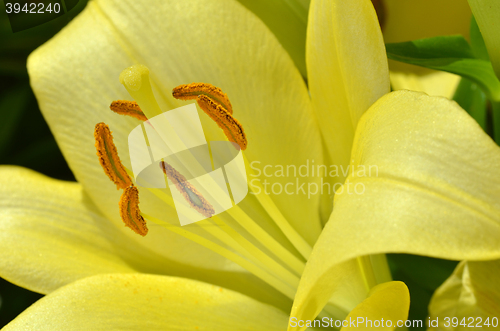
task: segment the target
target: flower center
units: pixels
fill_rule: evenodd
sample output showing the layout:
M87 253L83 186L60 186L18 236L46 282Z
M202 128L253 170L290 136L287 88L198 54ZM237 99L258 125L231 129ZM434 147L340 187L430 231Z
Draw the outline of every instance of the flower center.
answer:
M221 255L238 264L279 291L289 298L293 299L307 259L312 251L311 247L290 224L270 197L264 194L257 194L247 198L254 200L276 225L281 233L272 235L265 230L238 204L217 215L213 207L196 187L189 182L178 169L163 160L158 164L168 180L172 182L191 208L207 218L206 219L183 227L169 223L161 219L161 215L149 215L139 211L138 202L138 191L130 178L135 175L121 163L112 140L110 131L104 123L96 125L96 148L101 164L109 178L124 190L120 203L120 213L125 225L143 236L148 232L145 220L156 223ZM203 111L222 129L228 140L235 143L244 151L247 147L247 139L242 125L233 116L233 109L228 97L221 89L206 83L195 83L179 86L173 89L173 97L183 100L195 100ZM114 112L143 120L151 119L162 112L154 96L149 78L149 70L140 64L123 70L120 80L135 101L113 101L110 107ZM146 188L171 207L175 208L174 200L167 190L155 188ZM202 236L194 228L204 230L209 237ZM247 160L243 156L247 171L251 171ZM217 238L217 242L207 238Z

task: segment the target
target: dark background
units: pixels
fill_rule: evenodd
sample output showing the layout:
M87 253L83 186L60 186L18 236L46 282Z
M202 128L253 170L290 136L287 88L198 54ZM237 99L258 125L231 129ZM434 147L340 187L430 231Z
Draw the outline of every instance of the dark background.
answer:
M16 20L16 27L23 30L13 33L5 8L5 3L10 1L0 1L0 130L0 164L17 165L27 167L52 177L67 180L74 180L73 175L62 155L38 107L37 101L30 87L26 64L27 57L35 49L44 43L59 31L86 6L87 0L73 1L68 6L76 5L65 14L61 9L62 15L53 15L54 19L45 23L40 18L43 14L17 14ZM43 296L13 285L0 277L0 329L30 305ZM24 29L35 21L34 15L38 15L37 21L38 25L30 28Z

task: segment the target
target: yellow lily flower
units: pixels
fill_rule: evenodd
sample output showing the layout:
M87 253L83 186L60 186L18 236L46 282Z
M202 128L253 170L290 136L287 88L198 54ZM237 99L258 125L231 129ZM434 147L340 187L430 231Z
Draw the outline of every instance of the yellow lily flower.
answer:
M307 54L309 91L288 55L261 21L235 1L188 0L143 2L93 1L67 28L29 57L30 79L44 114L79 184L54 181L24 169L5 168L0 172L2 225L0 271L9 281L47 295L8 325L5 330L23 329L26 324L37 330L90 329L168 329L273 330L286 329L290 320L311 321L325 308L324 315L406 320L409 302L406 286L392 281L379 253L404 252L454 259L492 259L500 257L496 240L500 233L499 149L463 110L450 101L407 91L388 94L389 82L383 39L370 1L312 1L309 20ZM149 235L141 238L122 226L117 205L119 194L103 173L95 154L92 132L99 121L110 124L121 159L129 169L127 135L140 122L105 111L112 100L129 98L116 78L124 68L139 62L150 67L153 86L162 109L172 109L184 104L164 92L188 82L208 82L222 88L229 95L233 108L249 139L246 158L264 165L303 165L313 159L318 164L350 165L348 178L331 178L329 184L345 182L341 193L338 186L333 213L325 227L321 226L332 209L329 196L271 195L250 195L235 208L240 218L224 213L219 216L226 225L208 224L166 228L149 222ZM175 211L146 189L140 189L141 210L168 223L176 219ZM207 117L201 118L208 140L224 140L223 132ZM376 164L377 177L362 177L360 170ZM349 194L348 186L362 183L366 189L362 194ZM229 238L219 231L229 224L236 229ZM305 185L322 183L320 177L305 177ZM275 177L274 183L287 184L287 178ZM301 324L289 328L305 329ZM294 299L292 314L287 314Z
M500 260L478 262L464 261L457 266L454 272L446 282L439 288L435 292L429 307L431 324L429 330L463 330L473 327L484 327L497 329L500 324L500 280L498 276L500 273Z

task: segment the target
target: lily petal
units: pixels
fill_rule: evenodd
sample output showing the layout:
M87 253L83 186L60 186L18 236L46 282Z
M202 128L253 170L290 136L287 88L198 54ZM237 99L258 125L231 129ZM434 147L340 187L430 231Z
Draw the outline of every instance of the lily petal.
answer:
M275 35L294 61L298 69L305 78L307 75L305 61L305 45L307 21L307 15L309 4L308 0L299 2L295 0L291 1L285 0L237 0L242 4L260 18L269 28Z
M343 1L339 0L312 0L310 7L306 49L306 59L311 98L314 110L319 121L325 144L333 164L345 166L349 164L351 148L355 130L360 117L375 101L390 90L388 66L384 43L377 16L370 0Z
M259 330L266 331L285 330L287 323L287 315L282 311L226 289L188 279L140 274L116 274L94 276L68 285L41 299L25 311L3 329L7 331L18 330L25 330L27 325L34 330L164 330Z
M41 293L48 293L77 279L101 273L123 272L131 272L135 270L119 255L128 255L133 252L126 251L122 236L117 236L118 231L110 232L102 231L110 226L107 221L97 210L85 195L79 184L54 180L23 168L2 166L0 172L0 228L1 276L19 285Z
M158 273L192 278L224 286L285 309L289 307L289 301L280 296L276 291L251 275L246 273L215 271L192 267L169 260L132 241L101 214L79 184L51 179L28 169L18 167L2 166L0 170L0 256L0 268L2 277L18 285L40 293L49 293L71 282L96 274L137 272Z
M118 99L131 99L117 79L121 71L134 63L141 63L149 67L158 102L166 110L185 104L170 97L170 91L177 85L194 82L206 82L222 88L228 95L233 105L235 117L242 123L248 138L249 148L244 152L249 161L260 161L262 166L279 164L300 166L313 159L318 163L322 162L321 141L311 108L306 87L300 74L289 56L266 26L248 10L234 0L147 1L91 1L84 12L59 34L31 55L28 64L31 82L43 113L75 175L104 214L116 223L120 222L116 204L119 198L112 185L103 174L95 156L92 134L95 123L104 122L110 125L122 160L126 166L130 166L127 144L128 134L138 121L117 116L108 110L110 101ZM321 230L318 212L319 197L315 195L308 199L299 194L291 195L271 195L279 208L296 229L312 244ZM170 237L170 242L182 242L182 238L173 237L165 231L158 230L143 241L149 246L171 258L215 268L225 267L223 262L207 257L207 252L185 256L177 252L186 250L188 246L165 245L165 238ZM141 209L151 215L161 215L168 220L176 220L176 212L142 189L141 194ZM225 140L224 134L205 114L201 113L202 122L208 140ZM288 182L288 178L272 178L283 186ZM318 182L318 177L304 179Z
M371 289L368 297L353 310L349 314L346 319L348 321L354 320L358 322L355 327L351 326L342 327L341 331L357 330L361 327L365 330L393 330L397 328L399 322L401 327L408 317L410 305L410 297L408 288L403 282L395 281L377 285ZM373 324L378 322L378 326Z
M436 71L428 74L418 75L412 73L392 72L390 74L391 85L394 90L409 90L423 92L432 96L443 96L452 99L460 81L461 77L457 75L441 71Z
M446 99L409 91L396 91L385 96L375 103L359 122L352 154L351 172L342 188L337 189L332 215L314 248L301 279L291 315L304 319L314 319L339 284L332 281L340 277L339 264L359 256L389 252L406 253L458 260L466 259L475 260L495 259L500 257L500 247L497 242L500 237L500 149L469 115L455 103Z
M498 276L500 273L500 260L482 262L464 261L459 264L452 275L435 292L429 306L429 310L431 321L439 321L428 330L461 330L462 326L460 324L465 317L465 324L480 327L487 327L485 323L487 319L490 324L492 323L492 318L496 318L496 324L498 327L498 319L500 315L500 280ZM457 328L452 328L452 319L456 317L459 324Z

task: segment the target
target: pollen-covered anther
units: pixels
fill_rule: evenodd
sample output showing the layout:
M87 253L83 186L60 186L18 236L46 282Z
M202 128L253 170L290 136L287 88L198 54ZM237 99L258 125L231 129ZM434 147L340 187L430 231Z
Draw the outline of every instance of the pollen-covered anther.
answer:
M173 182L177 189L193 209L197 210L201 214L206 217L212 217L215 213L214 207L210 204L194 186L186 180L187 179L169 164L163 161L160 162L160 167L167 176L170 181Z
M247 147L247 141L245 133L241 124L230 114L221 106L205 95L199 95L197 98L197 102L200 107L209 117L213 119L224 132L227 138L231 141L236 143L240 146L241 150L245 150Z
M117 189L121 188L123 189L133 184L132 181L121 162L117 152L116 147L113 142L113 138L111 132L106 124L101 122L101 123L96 124L94 133L96 150L99 161L107 176L117 185Z
M198 96L203 95L210 97L214 102L222 106L229 114L233 114L232 106L226 94L219 88L207 83L192 83L175 87L172 92L174 98L182 100L192 100L197 99Z
M145 121L147 120L147 118L137 103L137 102L133 101L123 100L116 100L111 103L110 108L113 111L118 114L130 116L140 120Z
M144 236L148 233L148 229L146 223L144 219L141 215L138 204L139 204L139 195L138 189L134 186L128 186L124 191L119 202L120 212L121 217L126 226L130 228L139 235Z

